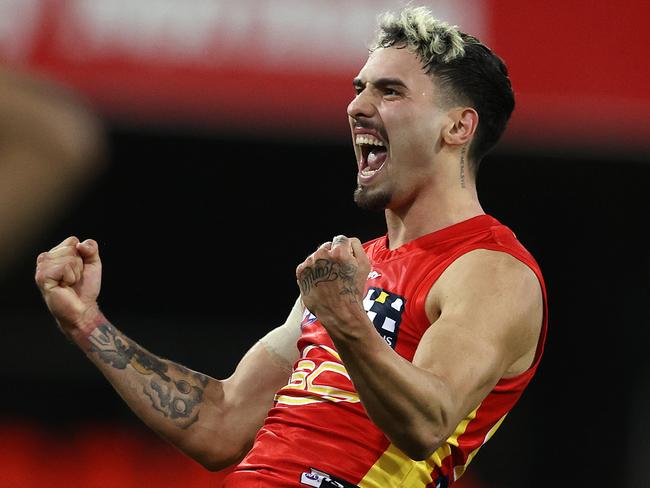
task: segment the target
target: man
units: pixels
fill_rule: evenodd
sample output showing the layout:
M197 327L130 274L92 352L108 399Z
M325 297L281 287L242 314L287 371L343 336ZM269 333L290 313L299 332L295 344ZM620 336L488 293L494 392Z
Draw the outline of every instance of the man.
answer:
M388 235L363 245L356 239L339 235L319 248L295 270L301 294L285 324L267 335L247 353L231 377L221 382L152 355L113 327L97 308L101 269L97 243L72 237L38 258L36 280L61 329L85 351L131 407L154 430L207 467L216 469L240 462L224 483L226 487L333 486L390 487L446 486L459 477L483 443L490 438L530 380L539 363L546 330L546 298L538 265L507 228L483 213L476 194L475 179L479 160L498 140L515 104L504 64L477 40L436 19L424 8L407 8L397 16L384 16L376 45L354 83L357 94L347 109L359 168L355 199L361 207L385 209Z

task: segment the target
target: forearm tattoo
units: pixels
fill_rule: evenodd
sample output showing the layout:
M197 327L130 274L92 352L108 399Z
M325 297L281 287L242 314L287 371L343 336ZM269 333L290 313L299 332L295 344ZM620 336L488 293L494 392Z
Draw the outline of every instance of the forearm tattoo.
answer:
M313 266L307 266L301 272L299 278L299 286L303 296L307 296L313 288L317 287L319 283L330 282L338 280L341 284L340 295L350 295L350 301L354 303L357 297L360 293L355 284L355 278L357 267L353 264L347 264L321 258L316 260Z
M97 354L102 361L116 369L125 370L129 365L139 374L146 377L144 383L142 391L151 403L153 408L166 417L172 419L181 429L186 429L198 420L200 408L203 398L204 389L207 385L209 380L205 375L191 371L184 367L171 362L161 360L121 334L108 322L97 327L88 338L90 345L90 351Z

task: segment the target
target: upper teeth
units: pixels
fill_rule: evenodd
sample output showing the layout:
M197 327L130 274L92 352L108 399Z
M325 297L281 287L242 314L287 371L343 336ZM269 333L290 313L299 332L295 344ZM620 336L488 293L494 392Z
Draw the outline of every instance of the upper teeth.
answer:
M364 135L357 135L355 141L357 145L367 145L384 146L383 142L377 138L371 135L366 134Z

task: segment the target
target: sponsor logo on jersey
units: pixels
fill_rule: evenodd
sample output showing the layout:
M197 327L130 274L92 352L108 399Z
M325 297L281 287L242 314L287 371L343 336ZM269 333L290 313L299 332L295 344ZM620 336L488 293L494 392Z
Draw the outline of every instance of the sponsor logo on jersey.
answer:
M405 298L377 287L370 287L367 292L363 301L363 305L366 312L376 329L386 342L394 349L396 346L400 325L405 304Z
M304 471L301 475L301 484L308 486L319 488L321 487L324 476L319 475L314 473L304 473Z
M358 488L358 487L339 478L328 474L322 471L312 468L310 472L303 472L301 475L301 484L308 486L319 488Z

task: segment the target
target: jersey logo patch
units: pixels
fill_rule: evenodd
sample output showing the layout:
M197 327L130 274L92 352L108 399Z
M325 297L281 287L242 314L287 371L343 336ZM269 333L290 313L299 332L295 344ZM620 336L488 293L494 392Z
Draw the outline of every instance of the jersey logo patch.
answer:
M368 316L379 333L391 348L395 349L405 303L405 298L377 287L370 287L363 301L363 305Z
M300 480L301 484L317 488L358 488L357 485L354 485L344 480L328 474L322 471L310 467L310 472L302 472Z
M311 472L312 473L305 473L304 471L301 475L301 484L317 488L320 488L325 477L325 476Z

